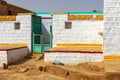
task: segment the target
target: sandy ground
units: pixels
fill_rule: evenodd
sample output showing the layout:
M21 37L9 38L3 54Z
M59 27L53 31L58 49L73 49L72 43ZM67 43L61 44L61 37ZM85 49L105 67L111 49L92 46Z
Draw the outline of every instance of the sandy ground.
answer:
M65 65L67 66L54 65L50 62L46 63L43 62L43 59L36 61L35 58L27 58L21 61L16 63L9 66L8 69L2 70L4 69L0 69L0 80L120 80L120 60L106 60L102 62L94 63L82 63L75 66L69 66ZM28 71L22 73L20 72L19 71L24 68L28 68ZM44 67L45 70L44 71L40 71L39 67L41 66Z
M52 75L49 73L42 71L39 70L39 66L44 66L44 62L43 59L36 61L36 58L25 58L25 59L19 62L12 64L7 68L9 69L3 69L5 70L1 69L0 70L0 80L64 80L66 79L53 75ZM20 72L21 69L24 69L27 68L29 69L25 72Z

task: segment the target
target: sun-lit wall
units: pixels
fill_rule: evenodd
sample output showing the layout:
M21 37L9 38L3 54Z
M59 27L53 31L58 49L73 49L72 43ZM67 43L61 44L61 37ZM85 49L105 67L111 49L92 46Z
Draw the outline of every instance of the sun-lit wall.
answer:
M104 15L105 19L104 26L104 52L105 50L104 55L107 56L120 56L120 44L119 46L120 42L120 0L104 0Z
M102 35L104 23L103 22L103 16L102 14L102 18L98 15L89 15L93 17L89 18L88 19L89 13L88 16L85 17L85 15L82 15L82 18L81 15L75 15L71 16L71 17L70 19L70 15L66 14L53 14L53 44L54 48L57 44L103 44L103 36L99 34L101 33ZM71 22L71 28L67 29L65 27L65 23L67 22Z

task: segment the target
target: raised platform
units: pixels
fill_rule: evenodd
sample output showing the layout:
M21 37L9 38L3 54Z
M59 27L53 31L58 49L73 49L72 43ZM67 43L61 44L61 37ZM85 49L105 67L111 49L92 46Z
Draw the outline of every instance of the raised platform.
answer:
M92 46L94 47L88 46L84 47L80 46L82 47L57 47L50 49L44 52L65 52L78 53L98 53L102 54L103 53L103 49L101 47L97 46Z
M102 61L104 60L103 53L103 48L99 46L94 46L90 47L92 46L88 46L84 47L86 46L82 47L82 46L80 47L56 47L49 50L45 51L45 62L50 61L54 62L55 61L61 62L65 64L72 65L84 62L97 62Z
M4 66L2 65L4 64L8 65L9 64L16 62L22 59L28 55L29 51L27 47L28 46L13 46L15 47L11 46L0 46L0 67Z

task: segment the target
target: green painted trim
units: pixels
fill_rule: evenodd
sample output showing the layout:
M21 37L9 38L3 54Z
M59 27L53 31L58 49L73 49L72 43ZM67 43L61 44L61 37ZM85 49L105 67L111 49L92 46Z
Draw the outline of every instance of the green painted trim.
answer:
M45 51L51 48L50 44L44 44L44 51Z
M103 14L103 12L69 12L69 14Z
M48 15L53 14L69 14L67 13L71 14L75 14L73 15L78 14L105 14L102 12L34 12L38 15L39 14L44 14Z
M50 16L51 12L34 12L37 14L44 14L48 15L49 14Z
M34 33L33 31L32 40L32 52L34 53L35 52L34 41Z
M52 24L50 27L50 46L52 49L52 41L53 43L52 38L52 34L53 36L52 31Z

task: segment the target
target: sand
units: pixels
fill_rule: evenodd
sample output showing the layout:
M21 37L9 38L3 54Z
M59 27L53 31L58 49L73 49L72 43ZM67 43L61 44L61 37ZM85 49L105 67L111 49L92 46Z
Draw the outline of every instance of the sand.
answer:
M65 66L55 65L50 62L44 63L42 58L42 60L35 61L35 58L27 58L23 60L14 64L10 65L8 69L2 70L4 69L0 69L0 80L120 80L120 60L106 60L102 62L92 63L82 63L74 66L70 66L66 65ZM23 68L28 68L28 71L22 73L18 72ZM39 68L40 66L42 66L46 69L42 71L39 70Z

